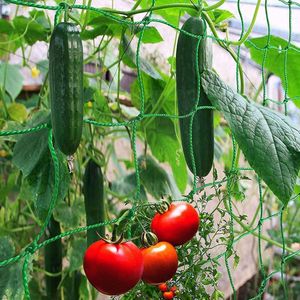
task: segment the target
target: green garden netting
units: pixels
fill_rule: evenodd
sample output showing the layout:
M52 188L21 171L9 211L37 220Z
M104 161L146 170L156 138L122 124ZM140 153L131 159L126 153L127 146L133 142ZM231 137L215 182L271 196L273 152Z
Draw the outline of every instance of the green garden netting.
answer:
M214 107L200 107L196 104L194 110L184 116L161 114L148 114L144 112L145 95L140 65L140 51L144 30L152 23L161 23L183 33L191 36L200 42L204 36L195 36L176 27L162 20L152 17L155 10L155 0L152 1L152 5L145 11L146 15L141 21L135 22L118 18L115 13L106 8L102 9L84 5L69 5L64 2L54 6L15 0L4 0L8 3L23 6L33 7L39 9L56 11L54 23L57 24L60 14L67 9L89 10L104 16L115 21L131 25L140 26L141 30L138 41L136 55L136 63L141 105L140 114L130 121L108 123L85 119L86 124L103 127L119 127L126 126L131 128L131 138L136 176L137 187L135 196L128 214L124 215L117 219L71 230L49 239L41 241L57 202L59 187L60 170L58 157L52 141L52 131L49 125L45 124L32 128L22 130L0 131L1 136L28 134L47 128L49 129L48 144L54 166L54 190L47 217L38 234L34 239L20 254L0 262L0 268L24 259L22 275L25 295L27 299L31 299L28 278L28 267L31 258L38 250L58 239L117 222L123 219L132 219L135 213L141 191L140 173L136 148L137 126L144 118L173 118L177 119L191 117L191 124L195 113L201 109L214 109ZM249 227L242 225L238 218L233 212L232 201L230 193L231 183L237 172L254 171L250 168L239 168L237 161L237 145L233 136L232 140L233 154L231 168L224 180L207 183L199 187L197 183L199 178L194 177L192 190L184 199L175 199L189 201L193 196L206 188L219 184L228 184L228 210L230 214L230 235L228 244L225 252L210 258L213 262L224 259L230 283L233 293L233 299L238 298L232 275L234 271L230 268L228 260L232 253L234 244L249 234L258 237L259 268L262 280L257 294L253 299L260 299L264 293L267 283L276 272L280 271L286 300L288 293L284 276L285 265L287 261L300 254L300 250L294 252L286 248L283 227L283 219L284 206L276 213L267 217L263 217L264 213L261 179L257 177L259 201L259 223L254 227ZM282 242L282 249L281 268L267 275L263 265L262 250L262 229L263 223L272 218L279 218ZM242 26L239 41L233 42L219 38L217 32L212 29L212 35L204 34L227 50L236 61L236 79L238 92L243 95L243 74L240 68L240 47L248 38L254 26L258 8L261 4L261 0L257 1L253 20L247 30L245 29L240 0L238 0L237 5ZM285 114L287 114L288 91L287 54L291 48L292 26L292 6L300 6L298 2L278 0L289 8L289 29L288 44L286 48L281 50L285 53L284 67L285 77L283 84L285 88L285 100L276 104L285 106ZM256 49L263 52L264 56L262 64L263 105L267 103L266 92L266 86L265 65L268 52L272 47L269 39L265 47L260 48L253 44ZM202 14L205 18L208 11L217 8L226 1L222 0L213 5L202 7ZM267 23L267 31L269 38L271 30L268 13L268 1L266 0L264 6L265 15ZM247 231L239 236L234 236L234 227L235 221ZM197 67L198 77L198 93L200 97L200 75ZM119 15L130 16L130 13L119 11ZM230 47L231 45L237 47L237 55ZM190 135L192 140L192 127L190 125ZM167 4L164 9L169 9ZM199 1L199 7L201 7L201 1ZM186 4L180 4L183 8ZM195 161L193 163L195 170Z

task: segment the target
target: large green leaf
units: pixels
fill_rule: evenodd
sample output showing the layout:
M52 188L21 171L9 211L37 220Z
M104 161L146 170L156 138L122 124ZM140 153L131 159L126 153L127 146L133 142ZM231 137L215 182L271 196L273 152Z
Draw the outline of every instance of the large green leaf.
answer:
M258 105L253 102L249 102L239 94L235 92L219 78L216 74L211 71L204 71L202 78L202 85L208 97L216 108L223 112L224 116L247 160L257 173L266 183L278 198L286 205L293 192L296 180L300 167L300 131L292 125L288 118L268 108Z
M16 65L12 65L8 63L6 63L0 62L0 86L1 88L6 90L11 97L13 99L14 99L18 96L21 91L23 84L23 78L20 72L20 66Z
M20 35L24 35L24 37L26 41L29 45L32 45L38 41L46 41L48 33L45 27L32 18L28 18L23 16L18 16L13 19L13 24L16 30Z
M23 259L17 262L0 268L0 299L23 299L22 271L22 267ZM4 236L0 238L0 261L11 258L15 255L15 249L12 240L8 237Z
M135 194L137 185L136 179L136 175L135 173L131 173L116 180L112 182L111 189L112 191L125 198L130 197L132 198ZM141 200L146 200L147 198L144 186L141 186Z
M31 189L33 199L38 216L42 219L46 217L52 197L54 189L54 168L53 163L48 146L48 139L49 129L42 129L40 131L24 135L19 139L14 148L13 159L13 163L21 170ZM60 176L59 181L59 199L63 199L67 193L70 180L69 170L66 164L64 155L58 150L56 151L59 161ZM49 114L47 111L43 111L37 114L36 114L34 119L28 122L28 126L35 126L49 121Z
M161 162L167 162L171 166L175 180L181 192L184 192L187 184L188 175L185 161L181 146L176 133L176 127L178 124L176 119L158 118L154 118L149 122L148 118L142 124L143 132L146 132L146 137L153 155ZM144 86L144 92L146 113L153 113L151 112L173 115L177 114L176 110L175 80L163 74L162 75L163 80L157 80L143 73L142 77ZM134 106L140 109L140 92L137 79L131 86L131 98Z
M179 22L179 16L180 12L182 13L186 11L187 12L191 15L195 15L196 11L197 10L186 8L177 8L173 7L175 8L165 9L156 10L155 9L154 14L160 15L162 17L168 22L173 25L177 26ZM153 0L142 0L141 4L140 4L142 8L150 8L152 5ZM155 3L155 7L158 6L164 5L171 4L170 0L156 0ZM176 3L186 4L190 4L190 6L192 2L189 0L176 0Z
M142 77L144 89L144 101L146 105L149 104L152 106L154 106L163 91L165 84L165 82L161 80L156 80L153 78L144 73L142 73ZM134 106L139 109L141 108L141 103L140 90L138 80L135 80L132 84L130 89L131 93L131 100Z
M115 16L116 19L111 19L103 15L100 15L95 13L91 13L89 16L88 24L92 27L91 29L87 29L81 33L81 36L83 40L93 39L100 35L116 36L120 36L122 31L129 26L126 24L122 23L122 19Z
M54 211L54 215L55 219L56 220L61 223L61 225L65 227L63 228L71 229L79 226L79 222L81 217L84 216L84 205L82 201L78 203L79 202L74 203L74 205L70 206L64 201L60 201L62 202L59 202Z
M158 43L162 41L163 41L163 39L159 32L155 27L149 26L144 29L143 37L142 38L142 42L145 43ZM137 34L138 38L140 35L140 29L139 32Z
M136 67L136 52L132 49L131 44L131 42L128 37L124 35L121 40L120 47L120 48L122 55L122 59L125 64L132 68ZM140 56L139 58L140 66L141 71L142 71L148 75L155 79L161 79L161 76L158 71L154 68L154 66L145 59Z
M45 160L29 175L27 179L32 191L33 199L35 203L35 207L38 217L42 220L46 219L54 191L54 169L53 162L49 154ZM57 151L59 162L59 169L60 173L59 182L59 186L58 201L60 201L66 197L68 191L70 180L70 176L69 171L64 158L63 154Z
M288 45L288 41L276 36L271 35L269 42L269 49L268 49L264 65L266 69L275 74L281 79L284 88L287 84L288 90L288 96L291 98L296 98L294 102L299 108L300 106L300 48L290 43L287 53L283 51ZM250 50L251 57L254 61L260 65L262 65L264 58L265 48L268 44L268 36L262 36L264 37L254 38L249 40L245 44ZM287 58L286 63L286 71L285 68L285 57ZM285 74L287 74L287 82L286 82L285 78Z
M45 128L39 131L21 136L17 143L15 145L13 155L13 162L22 172L25 177L29 175L45 158L47 156L49 156L48 151L48 134L49 130ZM42 124L49 121L50 117L48 112L42 111L36 115L29 123L29 127L38 126L36 125Z
M164 195L171 195L171 190L168 175L166 171L150 156L140 156L139 159L139 165L141 181L143 185L150 194L158 200Z
M85 239L78 237L77 238L72 240L68 249L68 254L67 256L70 262L69 269L70 272L74 271L79 270L82 265L82 259L84 255L84 253L86 249L86 239Z
M175 133L174 123L168 119L159 119L157 118L147 127L146 134L147 141L149 144L152 154L161 162L167 162L171 166L175 180L177 184L180 191L184 193L187 183L188 177L186 165L182 149L178 139Z
M0 19L0 33L10 34L13 30L13 27L9 21L4 19Z

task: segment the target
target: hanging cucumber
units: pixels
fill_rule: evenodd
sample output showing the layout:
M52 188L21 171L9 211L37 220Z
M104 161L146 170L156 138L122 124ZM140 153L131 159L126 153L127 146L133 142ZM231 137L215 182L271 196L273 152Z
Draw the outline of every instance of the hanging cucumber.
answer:
M103 175L100 167L94 160L90 159L87 164L85 171L83 182L83 188L85 205L86 215L86 221L87 225L95 224L100 222L104 222L105 218L105 207L104 196L103 189L104 191L103 180ZM91 245L91 244L99 239L97 232L104 238L105 232L105 227L101 226L94 230L87 230L87 246Z
M176 58L176 81L177 87L178 109L179 115L185 115L190 113L194 110L197 103L198 92L197 66L197 59L200 74L205 69L210 69L212 66L212 50L210 41L202 37L198 51L198 56L196 59L196 52L198 44L198 39L187 35L180 31L178 40ZM210 171L212 166L214 153L213 110L209 109L199 110L195 113L192 126L192 147L196 170L196 176L202 177L207 175ZM191 117L179 119L181 138L183 150L187 164L191 172L193 172L192 154L190 150L190 123ZM206 30L205 21L197 18L191 17L186 21L182 27L183 30L196 35L204 35ZM212 105L201 87L198 106L212 106Z
M79 145L82 133L83 119L83 48L79 30L75 24L67 23L59 23L54 29L50 40L49 55L49 80L51 108L51 117L54 139L57 146L65 155L72 155L76 150Z
M53 275L62 272L62 246L61 239L59 239L45 246L44 252L45 260L45 270L52 274L52 275L46 275L46 289L47 299L52 299L54 300L59 298L58 291L58 287L62 278L61 274L57 275ZM52 216L49 222L46 233L47 239L57 236L61 233L60 225Z

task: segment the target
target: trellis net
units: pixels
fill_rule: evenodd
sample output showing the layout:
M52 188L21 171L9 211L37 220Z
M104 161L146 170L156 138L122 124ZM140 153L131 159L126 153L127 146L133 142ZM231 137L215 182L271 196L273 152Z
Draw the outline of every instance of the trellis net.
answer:
M89 10L120 23L141 27L136 52L136 59L137 75L140 97L140 114L129 121L121 122L98 122L94 120L84 119L85 124L102 127L121 127L128 126L131 130L131 140L136 178L136 191L135 196L131 203L130 213L124 215L117 219L111 220L106 222L78 228L68 231L49 239L43 239L47 227L57 202L59 190L60 167L57 153L53 145L52 130L50 124L43 124L36 127L21 130L1 131L0 136L29 134L47 128L49 132L48 139L48 145L54 165L54 189L46 220L33 240L20 254L0 262L0 268L24 259L22 275L25 295L27 299L31 299L28 278L28 267L33 254L45 246L59 239L65 237L119 222L120 220L127 219L129 223L134 215L138 206L141 195L141 187L140 170L137 151L137 125L146 118L169 118L176 119L193 117L198 110L205 109L214 109L214 107L203 107L196 105L193 111L184 116L155 113L145 113L145 95L140 63L140 53L144 30L152 23L161 23L196 39L200 42L202 38L207 37L227 50L232 55L236 62L236 72L237 92L244 94L244 81L240 66L240 59L241 45L247 41L253 28L261 1L257 1L253 20L248 29L245 29L240 0L236 2L242 27L239 40L235 43L218 37L218 33L212 29L212 35L208 34L201 36L196 36L184 31L161 19L154 18L155 0L153 0L146 15L141 21L135 22L126 18L121 19L108 10L85 5L69 5L64 2L53 6L31 2L11 0L5 0L8 3L45 10L52 10L56 12L54 21L57 25L60 16L66 9L83 10ZM237 173L246 171L255 172L250 168L239 167L237 155L238 147L234 137L232 137L232 147L233 153L231 167L224 180L207 183L198 186L198 177L194 177L192 188L187 196L177 200L191 201L195 195L197 195L207 188L221 184L227 184L228 190L228 201L226 205L230 215L230 233L226 251L214 257L210 257L209 260L217 262L224 259L234 299L237 297L236 290L232 275L234 271L230 266L228 258L232 255L234 244L248 235L255 235L258 239L258 260L261 277L261 283L256 295L253 299L260 299L265 291L268 282L274 274L280 271L282 284L286 300L288 293L284 275L286 262L300 254L300 250L292 252L290 248L287 254L283 225L283 215L285 208L284 204L277 213L264 217L264 210L261 179L257 177L259 201L259 219L258 223L249 227L244 225L245 232L239 235L234 234L234 223L241 225L239 219L234 213L231 193L232 183ZM262 232L263 223L273 218L279 218L282 242L281 240L282 253L280 270L276 270L269 274L266 273L263 263ZM285 93L283 102L276 102L277 105L283 105L287 115L287 104L290 99L288 95L288 80L292 80L287 72L288 52L291 48L292 28L292 16L293 6L300 6L297 2L280 0L280 2L287 6L289 15L288 45L280 51L285 52L284 67L284 79L283 84ZM263 52L263 60L261 65L263 101L263 105L267 104L265 65L269 50L274 48L270 43L271 30L268 13L268 1L265 0L264 9L267 25L267 31L269 38L266 45L262 48L252 43L255 49ZM201 0L199 4L205 19L208 12L226 1L221 1L214 5L201 7ZM200 85L201 77L198 73L198 87L200 95ZM231 45L236 47L236 53L231 49ZM190 136L192 137L192 126L190 126ZM292 50L299 52L296 48ZM195 161L193 163L195 170Z

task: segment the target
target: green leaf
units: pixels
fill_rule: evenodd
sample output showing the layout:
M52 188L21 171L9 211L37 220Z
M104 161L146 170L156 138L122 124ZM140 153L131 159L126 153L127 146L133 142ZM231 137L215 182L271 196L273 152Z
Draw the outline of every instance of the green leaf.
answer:
M153 43L151 44L162 42L163 40L163 39L158 30L154 27L146 27L144 30L142 41L144 43ZM140 37L140 32L138 32L137 35L137 37Z
M48 153L48 129L43 129L39 131L29 134L24 135L19 139L14 148L13 157L13 162L22 172L25 177L32 173L35 168L43 162Z
M82 260L86 249L86 239L80 238L76 237L78 238L72 240L68 249L68 253L67 256L69 260L70 264L69 269L70 272L75 271L81 268L82 264Z
M0 268L0 299L23 299L22 271L22 266L23 260L19 260L18 262ZM12 240L6 236L2 236L0 239L0 261L11 258L15 255L15 249Z
M240 258L235 252L234 259L234 264L233 265L234 269L236 269L239 263L240 259Z
M48 149L48 129L45 128L39 131L28 134L23 135L20 137L15 145L13 155L13 162L22 172L25 177L29 175L38 165L45 157L47 153ZM38 125L46 123L50 121L50 116L48 111L43 110L34 114L32 118L27 123L28 128L34 127ZM9 126L6 130L10 130Z
M102 15L97 14L92 12L89 16L89 19L87 24L93 28L91 29L87 29L81 33L81 37L84 41L85 40L93 39L100 35L116 36L120 36L123 30L128 27L128 25L123 23L121 23L122 19L115 16L120 22L117 21Z
M122 27L118 25L111 25L101 24L103 25L96 26L92 29L81 32L81 36L82 40L87 40L94 39L99 36L101 35L114 36L120 36L122 29Z
M51 28L51 23L50 25L49 20L46 15L44 11L40 10L38 10L34 9L30 11L29 14L34 20L44 28L47 30L50 30Z
M46 218L52 198L54 191L54 169L53 162L48 152L48 156L39 167L34 170L28 177L28 182L31 187L34 203L35 201L35 206L38 217L42 220ZM59 162L59 169L60 173L59 182L58 203L66 197L68 191L70 180L70 176L68 168L65 161L65 157L61 153L57 151Z
M25 105L24 105L20 103L14 102L8 106L8 113L11 119L18 122L22 123L23 122L27 119L28 114Z
M233 134L250 165L256 172L266 183L276 196L286 205L292 195L297 176L300 168L300 131L292 125L288 118L268 108L258 105L253 102L249 102L239 94L235 92L219 78L216 74L211 71L204 71L202 78L202 85L208 97L215 107L223 113Z
M56 207L54 211L54 215L55 219L56 220L61 223L61 225L69 229L74 228L79 226L79 222L84 213L84 207L83 202L79 203L75 203L74 205L70 206L64 201L61 201Z
M216 300L225 299L225 296L223 292L219 290L215 290L211 296L211 300Z
M47 72L48 74L49 65L49 61L47 60L43 60L39 61L36 65L37 67L40 71L43 76L46 76Z
M40 24L35 20L31 18L27 18L23 16L18 16L13 19L13 24L16 30L20 35L24 35L24 37L26 41L29 45L32 45L38 41L45 41L47 40L47 36L48 34L46 29Z
M215 24L216 25L225 21L232 18L235 18L234 14L231 12L227 10L217 9L214 10L209 12L209 14L211 18Z
M131 42L128 38L127 36L123 35L120 45L121 53L123 53L123 57L122 59L125 64L132 68L136 67L136 52L132 49L130 44ZM161 79L161 76L157 70L145 59L141 57L140 58L140 67L141 71L142 71L151 77L155 79Z
M133 197L136 191L137 184L136 181L136 175L135 173L131 173L116 180L112 182L111 190L116 193L122 197L126 198L129 197ZM141 188L141 200L147 200L145 189L142 185Z
M150 194L158 200L164 195L169 195L171 192L168 181L168 176L165 170L160 167L151 156L141 156L139 159L139 165L141 181L143 185Z
M108 101L99 90L96 90L93 96L93 101L94 99L93 106L93 111L95 118L98 122L108 122L106 123L112 122L112 118L108 115L110 114L111 114L111 111L108 105ZM106 114L108 114L107 115L103 115Z
M10 22L9 21L4 19L0 19L0 33L10 34L13 30L14 29Z
M273 73L282 79L281 80L284 88L286 84L285 77L285 73L288 74L288 79L287 83L288 91L288 97L298 99L298 101L294 101L297 106L300 107L300 84L299 86L300 78L300 48L292 44L288 44L288 41L276 36L270 35L269 45L268 42L269 37L265 36L248 40L245 44L250 50L251 58L253 60L260 65L264 64L263 63L265 53L264 48L268 45L269 49L268 49L266 57L264 66L268 71ZM286 51L282 51L289 45L289 48L286 55ZM286 73L285 70L285 57L287 55L286 67Z
M168 162L172 169L174 177L180 191L184 193L187 183L188 175L185 161L181 146L175 134L174 128L172 122L166 119L155 119L149 127L146 132L146 136L152 153L160 162Z
M179 8L173 7L175 8L166 9L162 9L153 11L154 14L159 15L164 18L167 22L173 25L177 26L179 22L179 13L188 12L189 14L194 15L196 11L197 10L185 8ZM152 7L152 0L143 0L140 5L143 9ZM170 0L156 0L155 2L155 6L159 6L164 5L171 4ZM191 4L191 0L176 0L176 4L177 3Z
M142 73L142 77L144 88L144 98L145 104L150 103L153 107L159 98L165 86L165 82L161 80L157 80L148 75L144 73ZM131 100L133 104L136 108L140 109L141 105L140 89L139 88L138 80L135 80L131 85L130 92L131 90Z
M9 63L0 62L0 88L5 89L9 94L13 100L17 97L22 89L23 83L23 78L20 72L20 67L21 66L8 64Z

